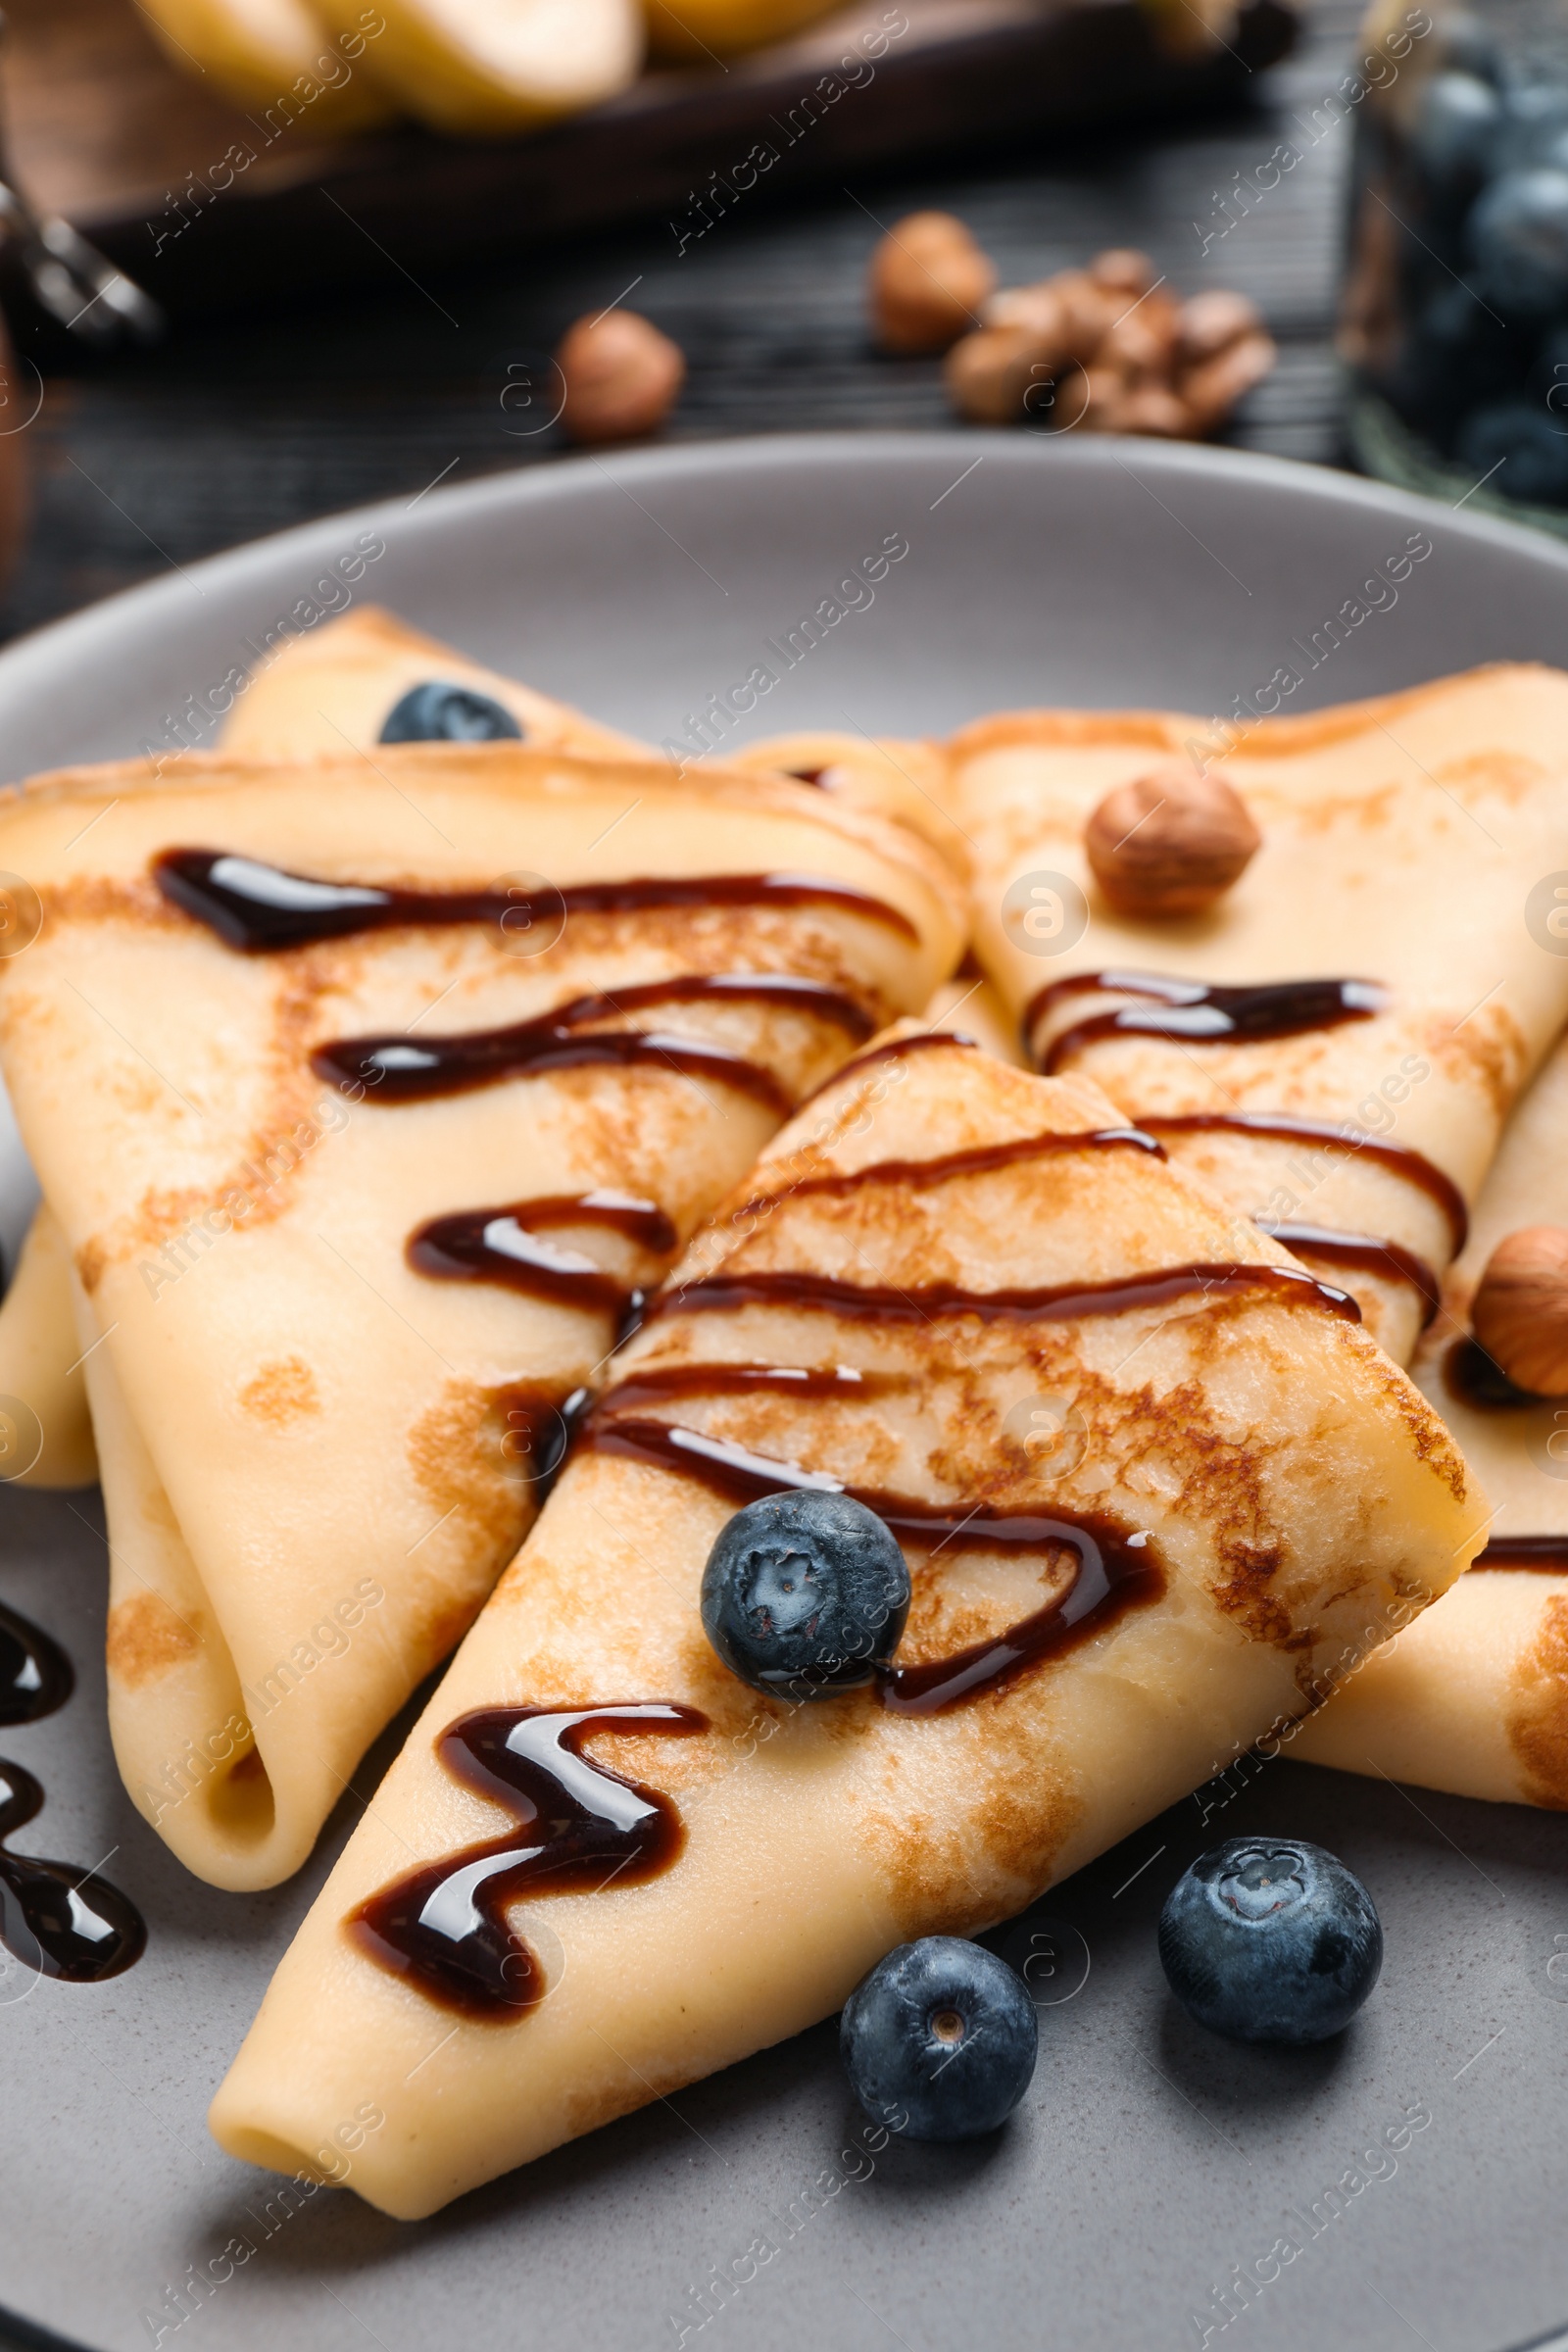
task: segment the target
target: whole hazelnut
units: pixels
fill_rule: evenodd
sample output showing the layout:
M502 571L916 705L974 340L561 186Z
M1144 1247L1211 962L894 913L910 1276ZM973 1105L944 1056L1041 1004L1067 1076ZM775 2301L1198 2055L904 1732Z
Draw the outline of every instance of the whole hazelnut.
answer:
M1118 366L1132 377L1163 375L1171 365L1177 337L1177 307L1156 294L1142 301L1111 323L1102 338L1097 356L1098 364Z
M1139 917L1164 917L1206 911L1236 882L1258 848L1261 838L1243 801L1221 773L1173 761L1109 792L1093 810L1085 830L1085 848L1095 878L1116 912Z
M1178 317L1178 348L1183 363L1196 364L1211 358L1246 334L1262 327L1262 318L1255 305L1240 293L1215 288L1194 296L1181 305Z
M1053 282L1048 280L1036 284L995 292L980 306L982 326L1025 329L1056 358L1066 359L1070 340L1067 309Z
M1269 374L1277 357L1276 345L1267 333L1259 329L1244 334L1206 362L1183 371L1175 387L1192 415L1192 430L1199 434L1209 432L1225 421L1242 398Z
M1129 389L1127 377L1119 368L1097 364L1084 370L1083 386L1085 405L1079 420L1084 429L1095 431L1121 431L1122 417Z
M1190 437L1193 428L1191 415L1185 403L1165 386L1156 383L1135 385L1126 395L1120 406L1117 429L1126 433L1164 438Z
M996 270L963 222L948 213L928 212L912 215L895 224L874 249L869 270L869 300L876 340L889 352L910 354L943 352L978 322L981 307L996 284Z
M1149 256L1136 249L1108 249L1097 255L1090 265L1089 273L1097 284L1114 292L1124 292L1130 297L1138 297L1148 292L1157 281L1159 274Z
M963 337L948 354L944 373L949 397L959 414L974 422L1000 424L1019 421L1039 403L1050 409L1056 363L1054 341L1023 327L987 326Z
M1062 270L1050 281L1061 306L1066 356L1087 365L1097 358L1102 341L1117 318L1126 311L1131 297L1123 290L1112 290L1099 284L1086 270Z
M685 374L685 359L677 346L638 313L615 309L578 320L568 329L556 354L566 386L562 421L571 440L591 444L619 442L652 433L663 422L678 396Z
M1543 1396L1568 1396L1568 1230L1537 1225L1509 1234L1493 1251L1472 1303L1472 1328L1477 1342L1517 1387Z

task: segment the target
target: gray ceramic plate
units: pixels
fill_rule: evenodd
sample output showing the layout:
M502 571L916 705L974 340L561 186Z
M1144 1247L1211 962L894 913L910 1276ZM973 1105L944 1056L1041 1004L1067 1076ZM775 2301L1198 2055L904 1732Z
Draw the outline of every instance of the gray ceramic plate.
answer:
M1500 2352L1568 2315L1568 1821L1271 1764L1245 1788L1215 1785L1054 1893L1011 1933L1041 2005L1041 2062L1027 2105L994 2143L867 2153L825 2026L407 2228L329 2191L285 2214L273 2180L220 2157L203 2128L206 2103L356 1808L347 1800L303 1878L262 1898L223 1897L184 1877L129 1808L112 1768L102 1710L103 1551L94 1500L0 1493L0 1592L62 1637L80 1669L71 1705L2 1742L49 1790L23 1849L107 1864L151 1925L144 1962L98 1989L0 1978L0 2067L6 2133L0 2300L93 2352L145 2348L486 2345L506 2352L814 2347L923 2352L977 2342L1187 2352L1207 2344ZM1161 704L1228 713L1289 664L1304 675L1292 707L1362 696L1494 658L1568 656L1568 549L1324 472L1202 450L970 435L771 440L551 466L320 523L161 580L0 655L0 756L7 773L175 743L206 697L285 613L343 597L341 562L368 532L385 549L354 587L485 659L654 739L672 738L827 598L853 603L746 722L753 733L810 723L913 733L1019 703ZM1152 1926L1166 1887L1201 1845L1246 1827L1300 1833L1338 1849L1373 1887L1388 1933L1383 1982L1344 2041L1302 2055L1237 2048L1206 2038L1171 2008L1156 1962ZM869 597L839 584L892 537L909 548ZM1364 585L1419 530L1434 546L1398 590ZM180 2284L236 2237L252 2249L202 2301ZM0 1174L0 1226L25 1215L27 1172L14 1147ZM393 1750L395 1728L359 1777L366 1792Z

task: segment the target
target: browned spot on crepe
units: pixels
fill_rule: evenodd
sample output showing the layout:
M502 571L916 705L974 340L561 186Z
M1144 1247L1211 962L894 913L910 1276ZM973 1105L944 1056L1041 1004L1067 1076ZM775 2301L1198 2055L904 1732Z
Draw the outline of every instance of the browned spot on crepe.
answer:
M264 1365L239 1392L239 1404L251 1415L270 1426L280 1427L298 1419L321 1412L321 1400L312 1367L296 1354Z
M1526 1074L1529 1055L1517 1021L1504 1005L1495 1003L1476 1008L1459 1027L1427 1022L1420 1033L1421 1049L1454 1085L1476 1085L1486 1096L1499 1123L1508 1113Z
M884 1798L866 1809L865 1844L877 1855L883 1884L901 1934L972 1933L1022 1907L1049 1883L1057 1857L1084 1811L1065 1761L1050 1755L1042 1722L1050 1683L1036 1682L1027 1700L1005 1693L976 1702L942 1724L944 1787L963 1786L967 1794L960 1823L952 1822L946 1804L932 1803L921 1752L935 1726L913 1722L889 1758Z
M1515 1669L1513 1702L1507 1722L1508 1738L1528 1779L1530 1801L1544 1808L1568 1810L1568 1599L1554 1594L1547 1599L1538 1633Z
M107 1629L107 1662L110 1675L126 1689L138 1690L200 1649L200 1621L183 1619L160 1596L150 1592L139 1593L116 1605L109 1614Z
M440 1398L417 1417L407 1435L406 1456L416 1485L432 1505L437 1519L450 1514L472 1539L481 1539L497 1557L520 1541L532 1489L521 1473L524 1466L502 1450L508 1439L508 1396L457 1378L444 1383Z

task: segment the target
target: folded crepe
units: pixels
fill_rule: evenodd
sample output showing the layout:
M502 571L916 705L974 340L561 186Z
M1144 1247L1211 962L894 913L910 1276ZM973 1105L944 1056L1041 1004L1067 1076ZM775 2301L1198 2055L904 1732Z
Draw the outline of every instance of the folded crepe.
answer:
M1438 1606L1389 1642L1293 1741L1289 1753L1309 1761L1478 1797L1568 1809L1568 1407L1561 1398L1529 1400L1494 1379L1477 1388L1468 1334L1469 1306L1493 1250L1513 1231L1544 1224L1568 1226L1568 1046L1560 1045L1512 1116L1477 1207L1471 1240L1445 1281L1444 1308L1418 1352L1412 1374L1446 1422L1495 1506L1487 1548Z
M787 773L857 805L894 816L924 836L966 876L969 867L968 845L949 809L948 756L942 744L923 739L872 738L858 731L810 730L767 738L745 745L729 757L738 767Z
M1562 812L1568 788L1568 675L1542 667L1501 664L1370 703L1226 727L1161 712L1029 712L978 722L951 744L950 807L974 843L976 954L1023 1023L1041 1067L1091 1073L1124 1108L1306 1260L1350 1288L1389 1352L1408 1360L1513 1102L1568 1016L1568 964L1528 927L1530 893L1563 863ZM1175 760L1224 775L1262 833L1262 847L1211 913L1155 920L1114 914L1090 875L1084 826L1104 794Z
M954 1042L911 1033L880 1041L801 1112L693 1247L601 1396L531 1537L498 1587L299 1932L211 2112L220 2143L241 2159L341 2180L395 2217L424 2217L466 2188L819 2020L900 1939L970 1931L1010 1913L1159 1810L1354 1662L1396 1605L1415 1609L1448 1585L1481 1538L1487 1508L1436 1415L1332 1291L1150 1145L1087 1080L1041 1080ZM737 1502L806 1484L842 1486L882 1513L911 1556L915 1599L892 1670L851 1694L796 1707L733 1680L705 1640L698 1595L709 1550ZM369 2137L352 2120L368 2098L386 2119Z
M383 731L416 688L448 686L464 689L469 698L446 723L466 729L458 740L473 740L488 721L471 698L499 708L520 740L539 750L558 750L613 759L656 756L637 740L593 720L564 704L483 666L373 606L358 607L286 643L241 689L221 730L220 749L233 756L292 758L341 755L346 748L370 749L385 740ZM407 729L421 722L416 707L399 718L397 740L411 740Z
M0 802L0 860L30 877L44 908L40 936L0 973L0 1062L45 1199L70 1250L111 1536L110 1709L117 1755L134 1800L191 1869L223 1886L266 1886L299 1866L367 1743L466 1628L520 1539L562 1442L564 1406L612 1347L620 1317L788 1114L889 1013L922 1004L962 945L959 909L936 858L914 838L787 782L489 746L418 746L291 767L188 756L172 779L137 762L49 776Z
M243 688L222 730L222 748L231 755L280 758L340 757L347 748L370 750L404 699L420 686L456 686L498 706L516 726L513 742L613 759L656 756L641 744L530 688L487 669L375 608L361 608L286 644ZM23 1450L29 1453L40 1430L43 1449L17 1483L72 1488L96 1478L85 1378L73 1370L78 1352L69 1278L69 1256L42 1209L0 1308L0 1398L17 1397L27 1409ZM471 728L482 723L469 704L460 704L455 724Z
M85 1375L79 1360L72 1298L70 1253L65 1239L47 1207L40 1205L32 1220L0 1307L0 1473L9 1483L50 1489L70 1489L94 1483L97 1469Z
M1017 1028L999 994L967 956L956 974L936 991L920 1018L928 1029L955 1032L967 1037L994 1057L1015 1067L1028 1067L1017 1034Z

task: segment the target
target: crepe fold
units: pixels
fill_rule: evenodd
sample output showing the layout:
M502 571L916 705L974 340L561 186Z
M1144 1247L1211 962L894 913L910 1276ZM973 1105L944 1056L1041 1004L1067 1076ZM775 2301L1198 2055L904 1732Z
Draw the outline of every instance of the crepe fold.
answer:
M1168 712L1027 712L978 722L951 744L951 809L973 842L977 955L1024 1023L1042 1066L1083 1069L1234 1201L1352 1291L1389 1352L1408 1361L1512 1103L1568 1016L1568 966L1530 910L1563 860L1562 809L1568 783L1568 675L1543 667L1501 664L1370 703L1225 725ZM1084 824L1107 791L1174 763L1222 774L1240 794L1262 836L1262 848L1211 914L1154 921L1114 914L1092 878L1084 849ZM1224 1035L1218 1004L1192 1001L1175 1023L1165 1009L1183 988L1270 988L1305 981L1329 984L1290 1033L1267 1031L1293 1008L1278 995L1236 1009L1236 1019L1264 1025Z
M423 2217L464 2190L836 2010L866 1968L906 1936L979 1930L1074 1870L1331 1685L1390 1625L1445 1590L1482 1537L1487 1507L1435 1413L1357 1323L1282 1250L1137 1137L1092 1082L1038 1079L955 1043L895 1036L852 1065L773 1142L728 1206L701 1232L598 1402L531 1537L500 1583L303 1925L211 2110L216 2136L236 2157L343 2180L395 2217ZM910 1556L915 1598L891 1676L842 1697L795 1707L732 1679L705 1640L698 1599L707 1554L738 1498L816 1480L873 1498ZM428 1872L450 1888L486 1842L551 1838L496 1779L449 1765L454 1745L514 1723L538 1738L541 1714L573 1721L577 1770L673 1809L666 1868L516 1887L499 1924L532 2006L470 2005L417 1956ZM352 2120L367 2096L386 2118L369 2137Z
M90 1485L98 1477L85 1374L76 1344L69 1250L54 1216L41 1204L34 1214L0 1307L0 1476L20 1485L56 1489Z
M929 850L795 784L489 746L401 748L291 767L187 757L174 783L136 763L47 777L0 804L0 859L37 891L42 928L0 977L0 1062L48 1207L70 1249L110 1528L109 1689L115 1749L133 1799L187 1866L219 1886L264 1886L299 1866L367 1743L467 1626L534 1513L536 1485L561 1448L563 1403L606 1354L630 1293L656 1277L798 1100L892 1011L922 1005L961 945L959 909ZM213 852L240 888L306 912L350 885L339 934L245 953L189 908ZM365 930L360 903L398 887L432 894L410 912L391 901ZM200 850L177 897L161 858Z
M359 606L283 644L241 687L221 729L220 748L227 755L257 758L341 757L346 748L368 749L381 742L383 729L401 699L416 686L433 683L467 688L502 706L531 748L617 759L655 756L649 747L548 695L489 668L374 606Z
M1489 1408L1473 1400L1457 1357L1467 1338L1471 1302L1490 1254L1506 1236L1529 1225L1568 1225L1568 1047L1560 1043L1511 1118L1477 1207L1471 1239L1445 1282L1445 1310L1423 1340L1412 1372L1488 1490L1494 1508L1487 1552L1434 1609L1379 1651L1322 1712L1300 1728L1289 1751L1303 1760L1405 1781L1468 1796L1568 1809L1568 1406L1560 1397ZM1536 1566L1508 1565L1510 1542L1542 1539Z
M418 685L449 682L498 701L529 745L604 759L656 758L652 749L371 608L358 608L286 644L243 684L220 735L225 755L287 760L372 750L399 700ZM40 1210L0 1307L0 1456L4 1455L5 1398L18 1400L16 1458L30 1461L16 1483L56 1489L90 1484L97 1476L85 1375L80 1372L67 1253L45 1208ZM742 772L783 773L811 783L844 804L906 825L932 843L956 878L967 870L962 836L941 810L944 752L929 742L878 742L860 735L814 733L750 747L732 762ZM989 1048L1016 1059L1015 1046L997 1035L989 992L976 1001L966 979L940 1005L966 1004L968 1024Z

